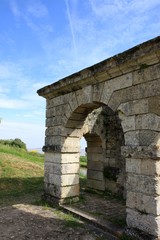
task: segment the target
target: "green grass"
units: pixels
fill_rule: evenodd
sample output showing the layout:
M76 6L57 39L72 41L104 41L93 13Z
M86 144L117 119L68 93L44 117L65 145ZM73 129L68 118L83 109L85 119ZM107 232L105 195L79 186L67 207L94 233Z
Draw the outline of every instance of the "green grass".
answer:
M87 167L87 157L85 156L80 156L80 166L83 167Z
M17 197L28 196L33 198L38 195L43 191L44 164L44 156L40 154L36 153L31 153L21 149L13 147L6 146L0 144L0 205L9 204L18 200Z

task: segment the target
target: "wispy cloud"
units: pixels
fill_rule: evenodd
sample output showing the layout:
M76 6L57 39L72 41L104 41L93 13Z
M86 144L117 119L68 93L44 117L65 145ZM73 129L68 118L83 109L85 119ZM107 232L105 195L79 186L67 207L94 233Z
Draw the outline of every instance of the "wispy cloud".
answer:
M8 97L2 98L0 96L0 108L3 109L25 109L29 107L28 105L30 105L25 101L17 99L12 99L6 98Z
M42 18L48 16L48 10L45 5L40 2L32 2L32 4L28 5L27 10L28 13L37 18Z
M65 0L67 12L69 24L70 26L71 35L72 35L73 46L76 58L77 60L77 49L75 37L74 29L72 21L72 17L70 11L68 0Z

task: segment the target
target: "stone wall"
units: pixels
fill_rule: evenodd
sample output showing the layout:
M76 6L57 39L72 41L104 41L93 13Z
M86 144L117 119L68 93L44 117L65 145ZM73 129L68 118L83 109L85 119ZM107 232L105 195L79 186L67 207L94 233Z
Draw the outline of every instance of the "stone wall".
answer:
M121 146L124 146L124 140L123 131L121 126L121 122L117 114L107 107L105 106L92 111L88 116L85 121L83 129L83 134L87 142L87 156L88 160L87 181L87 185L89 188L96 189L104 191L104 190L108 190L119 195L119 194L125 196L125 181L126 183L125 174L125 161L121 154Z
M47 103L46 116L46 134L45 145L43 149L45 153L45 195L60 202L65 202L71 198L76 201L79 195L79 163L80 139L84 135L88 143L88 157L89 161L88 168L88 186L95 188L101 186L102 191L107 187L121 192L125 189L126 195L127 224L147 232L160 239L160 161L160 36L149 41L139 45L125 52L115 56L54 83L39 90L38 94L46 98ZM90 117L94 119L94 110L101 107L106 108L104 114L94 120L89 120ZM98 118L103 119L102 128L98 126ZM110 176L110 181L103 176L106 170L105 176ZM102 132L98 132L101 128Z

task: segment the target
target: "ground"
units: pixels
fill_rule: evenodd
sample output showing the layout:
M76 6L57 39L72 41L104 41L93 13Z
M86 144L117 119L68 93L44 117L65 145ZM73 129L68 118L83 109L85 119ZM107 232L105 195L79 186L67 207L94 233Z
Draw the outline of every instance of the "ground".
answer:
M26 239L35 240L50 240L54 239L59 240L94 240L113 239L106 236L104 233L90 225L78 220L73 217L63 213L56 209L51 209L47 207L28 204L16 204L14 205L0 208L0 239L3 240L13 239L16 240L28 240Z

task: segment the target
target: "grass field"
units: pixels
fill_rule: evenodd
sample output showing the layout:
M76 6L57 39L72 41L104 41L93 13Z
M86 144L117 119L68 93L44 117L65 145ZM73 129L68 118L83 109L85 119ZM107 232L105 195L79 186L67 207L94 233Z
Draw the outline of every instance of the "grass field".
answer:
M27 201L32 198L36 201L41 197L43 190L44 166L44 155L36 152L28 152L22 149L0 144L0 205L7 205L19 201L24 197ZM86 166L86 162L87 162L85 157L81 157L80 160L82 166ZM80 176L81 181L84 182L84 176Z
M44 156L40 154L33 152L28 152L24 150L17 148L7 146L3 145L0 145L0 205L2 205L14 202L23 197L30 198L30 195L34 195L35 198L40 196L43 190L44 163Z

